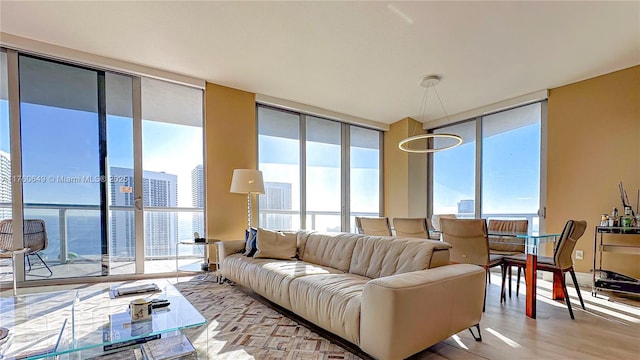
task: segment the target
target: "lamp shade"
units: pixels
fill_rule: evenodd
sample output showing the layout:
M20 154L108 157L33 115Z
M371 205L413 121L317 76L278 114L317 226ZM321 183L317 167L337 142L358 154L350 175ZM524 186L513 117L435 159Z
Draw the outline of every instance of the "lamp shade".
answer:
M262 172L258 170L250 169L234 169L231 185L230 192L235 193L253 193L264 194L265 192L262 174Z

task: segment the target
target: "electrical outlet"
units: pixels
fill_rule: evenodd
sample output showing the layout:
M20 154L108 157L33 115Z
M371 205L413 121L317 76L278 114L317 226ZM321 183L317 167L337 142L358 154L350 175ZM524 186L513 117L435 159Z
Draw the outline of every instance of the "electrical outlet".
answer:
M584 255L583 250L576 250L575 256L576 258L576 260L582 260Z

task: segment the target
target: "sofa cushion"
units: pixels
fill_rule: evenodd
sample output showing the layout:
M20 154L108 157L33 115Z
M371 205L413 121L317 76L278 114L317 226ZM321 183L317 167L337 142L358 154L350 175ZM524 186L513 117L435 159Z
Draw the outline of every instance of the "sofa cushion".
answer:
M357 239L363 235L344 233L309 233L305 240L302 258L304 261L324 266L328 266L345 272L349 271L352 256Z
M297 236L295 232L287 232L268 230L259 228L257 233L256 244L257 250L254 256L256 258L268 258L290 260L295 258L297 245Z
M448 261L448 256L433 256L434 252L448 251L451 245L440 241L421 239L368 236L362 236L357 241L354 250L349 272L371 278L376 278L414 271L424 270L433 267L445 265L444 258Z
M315 232L313 231L298 231L297 236L297 258L300 260L304 260L304 251L306 247L306 240L307 242L309 235Z
M365 284L371 279L362 276L346 273L348 274L330 274L314 275L299 277L291 281L289 291L291 306L292 311L324 329L334 333L347 340L357 345L360 343L360 312L362 292Z
M245 229L245 248L244 255L249 257L253 257L254 256L256 251L257 251L256 243L257 233L257 228L250 227L252 228L248 229Z
M242 286L251 288L257 293L274 302L286 308L290 308L289 293L289 283L295 278L303 276L318 274L340 274L344 272L329 267L325 267L300 261L278 260L274 259L250 258L244 257L239 254L236 254L225 257L222 267L224 276Z

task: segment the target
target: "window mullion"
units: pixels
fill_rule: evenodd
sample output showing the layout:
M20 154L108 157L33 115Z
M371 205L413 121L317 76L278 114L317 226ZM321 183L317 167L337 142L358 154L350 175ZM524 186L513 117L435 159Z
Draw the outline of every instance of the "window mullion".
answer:
M343 123L341 131L341 200L342 204L341 209L341 228L343 232L350 232L350 155L350 126Z
M306 183L306 173L307 175L306 166L306 121L306 117L304 114L300 114L300 132L299 136L300 140L300 229L307 229L306 218L306 198L307 194Z

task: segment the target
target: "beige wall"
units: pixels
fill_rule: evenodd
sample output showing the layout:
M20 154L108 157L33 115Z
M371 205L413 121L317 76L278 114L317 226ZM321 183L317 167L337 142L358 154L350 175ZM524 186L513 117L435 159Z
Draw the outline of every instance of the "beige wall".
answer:
M257 168L257 157L255 105L255 94L209 83L207 82L205 100L206 112L204 125L205 139L206 223L207 237L224 240L243 239L247 223L247 206L246 195L229 193L233 169L246 168L253 169Z
M550 90L548 104L547 214L547 231L561 231L567 219L585 219L588 224L587 231L577 243L576 250L584 250L584 260L574 260L576 271L588 273L593 266L594 227L599 223L601 213L611 213L613 206L622 212L617 183L622 181L635 210L637 192L640 187L640 65L631 68ZM602 266L640 279L640 257L636 255L618 254L606 254ZM640 246L640 236L617 236L616 241L628 241Z
M426 154L412 154L399 150L398 142L406 137L426 133L422 128L422 124L411 118L405 118L390 125L390 130L384 134L384 215L390 218L399 217L425 217L427 212L427 199Z
M623 181L634 207L636 192L640 185L640 65L632 68L550 90L548 106L547 231L561 231L566 219L586 219L590 226L575 248L584 250L585 260L575 260L576 271L588 273L592 266L593 232L602 212L610 213L613 206L621 208L617 187L618 181ZM207 83L206 91L205 146L207 214L207 237L228 240L241 238L246 227L246 196L228 193L233 168L257 168L255 105L255 94ZM396 146L402 138L424 132L418 122L410 118L405 118L391 125L384 137L384 215L391 218L426 216L426 155L410 154L400 151ZM640 278L640 259L636 256L607 254L603 263L607 268ZM639 241L630 237L619 237L624 241Z

